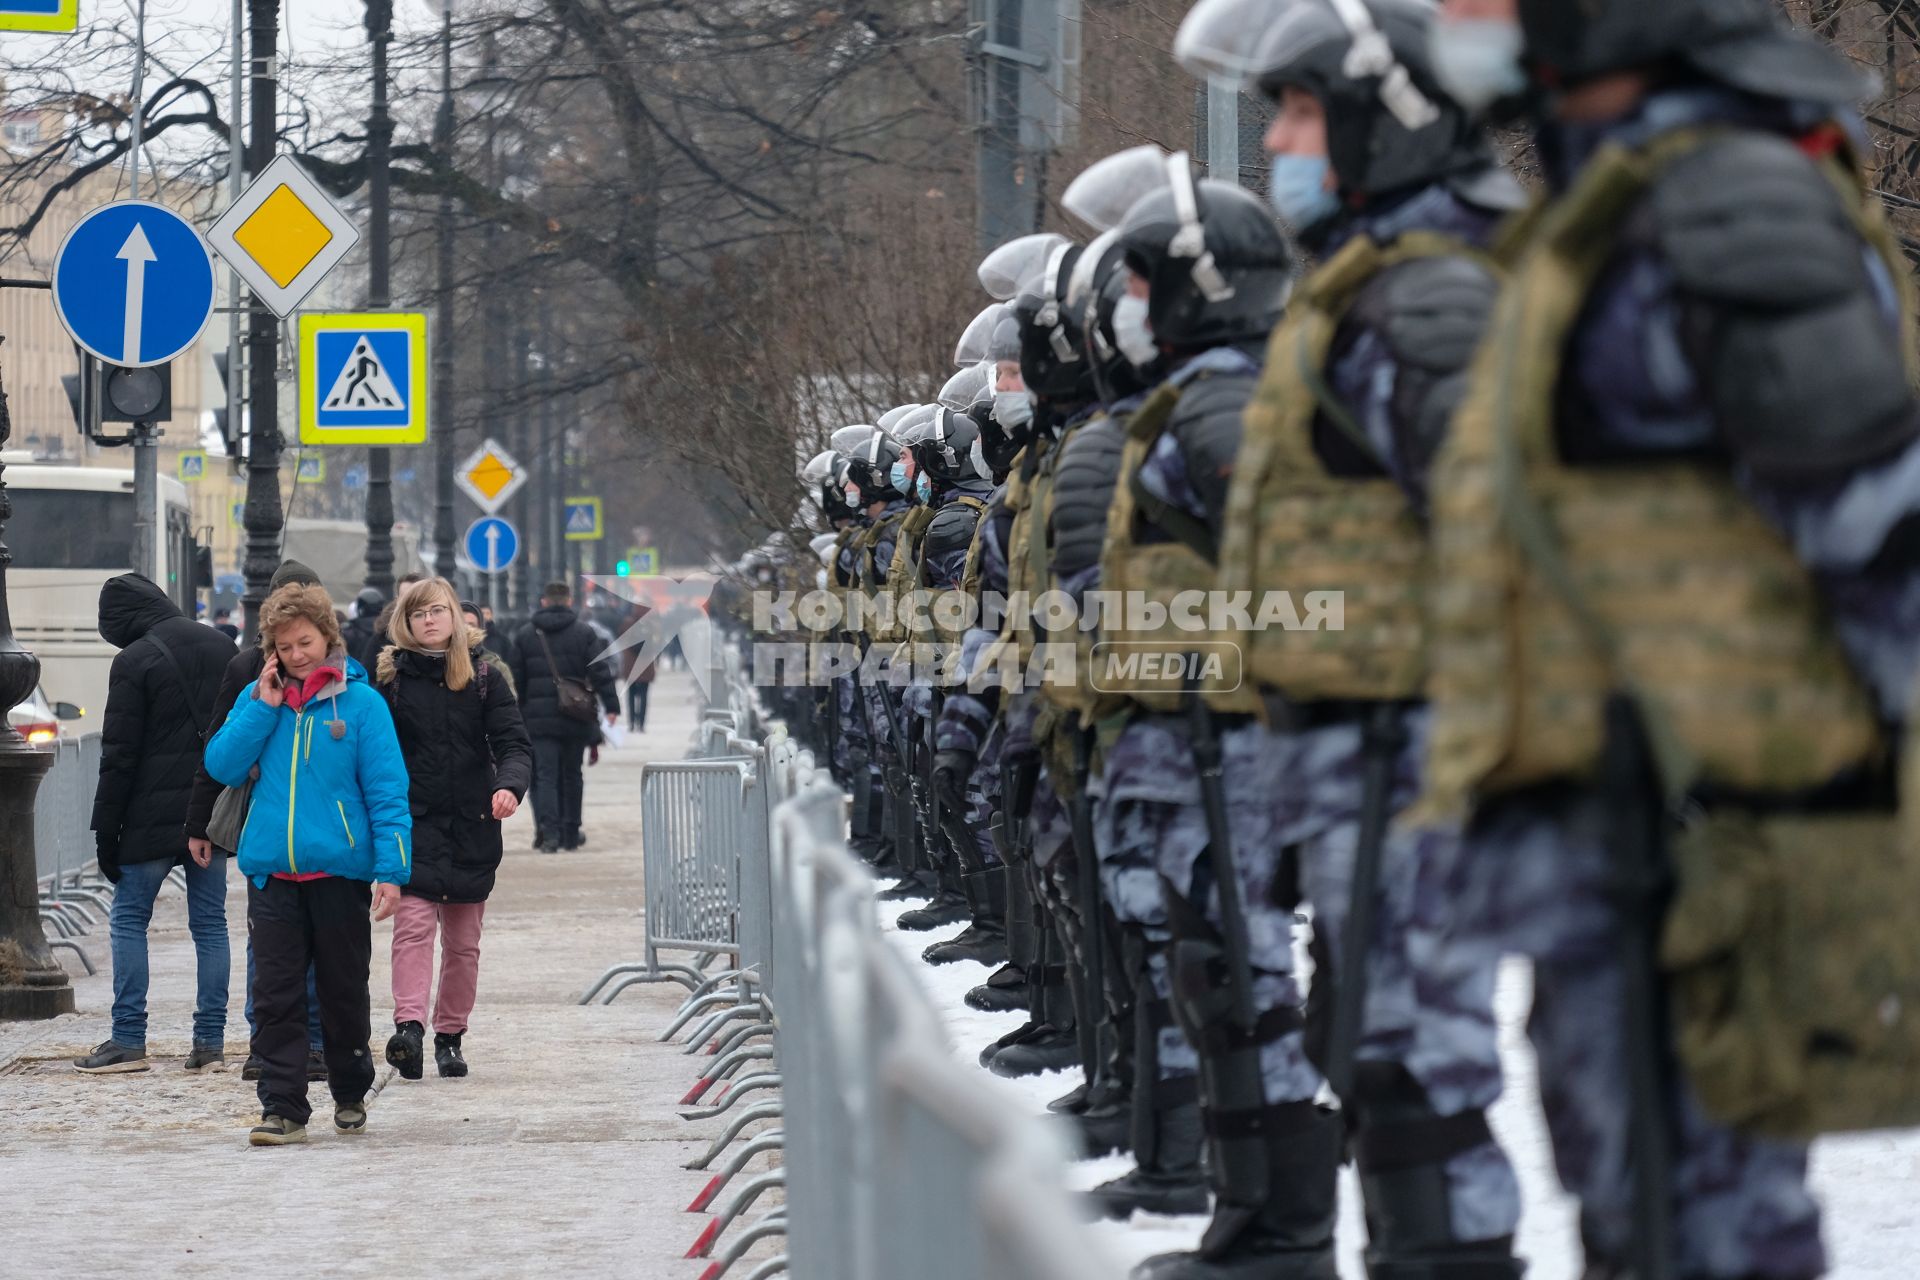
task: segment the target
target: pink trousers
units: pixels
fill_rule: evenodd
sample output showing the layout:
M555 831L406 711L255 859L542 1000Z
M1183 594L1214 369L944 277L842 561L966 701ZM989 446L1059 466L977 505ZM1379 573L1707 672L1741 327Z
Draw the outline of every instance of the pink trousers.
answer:
M395 1023L414 1021L426 1024L431 987L436 926L439 934L441 953L438 998L431 1025L433 1032L452 1034L465 1032L477 994L480 941L485 904L442 904L404 893L394 919L391 960Z

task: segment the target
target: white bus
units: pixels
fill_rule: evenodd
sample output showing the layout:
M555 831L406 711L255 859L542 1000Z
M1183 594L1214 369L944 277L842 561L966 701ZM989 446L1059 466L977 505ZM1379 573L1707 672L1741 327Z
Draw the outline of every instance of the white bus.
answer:
M117 651L98 635L98 596L106 579L133 570L134 478L131 470L13 462L9 457L3 480L13 508L2 535L13 559L7 573L8 598L15 637L41 660L41 683L49 699L77 704L97 727L105 708L110 664ZM187 491L177 479L158 476L162 518L159 530L159 581L187 618L195 614L196 582L198 551L193 535Z

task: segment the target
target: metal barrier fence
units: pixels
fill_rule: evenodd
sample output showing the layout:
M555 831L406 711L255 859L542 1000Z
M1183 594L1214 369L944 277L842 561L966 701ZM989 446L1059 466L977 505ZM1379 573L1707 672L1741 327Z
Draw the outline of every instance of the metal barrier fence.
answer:
M97 872L91 822L93 801L99 774L101 738L97 733L57 742L50 751L55 760L36 793L34 821L34 849L40 913L50 946L72 950L90 976L95 972L95 965L76 939L102 922L111 904L111 888Z
M1081 1223L1062 1186L1067 1146L1045 1119L1024 1114L978 1074L956 1061L940 1019L905 963L880 935L871 876L845 845L846 798L774 721L762 742L743 739L735 726L761 722L757 711L741 712L752 691L736 686L703 725L694 747L703 759L658 768L720 781L696 794L707 808L698 822L681 822L662 838L661 875L691 877L664 887L666 910L685 912L711 903L717 865L731 856L738 893L733 938L739 968L694 982L694 970L678 975L693 991L661 1039L667 1041L704 1014L685 1044L689 1055L709 1050L711 1064L681 1102L691 1105L719 1085L716 1105L681 1114L707 1120L740 1108L694 1168L708 1169L756 1123L779 1121L735 1150L689 1209L704 1212L759 1153L781 1150L781 1167L747 1179L704 1227L687 1256L716 1258L701 1280L716 1280L762 1239L785 1236L786 1253L759 1263L748 1280L784 1273L808 1280L1106 1280L1121 1273ZM720 1246L721 1238L761 1196L779 1188L785 1200ZM652 910L656 845L647 840L647 884ZM646 981L647 964L611 969L586 999L622 969Z

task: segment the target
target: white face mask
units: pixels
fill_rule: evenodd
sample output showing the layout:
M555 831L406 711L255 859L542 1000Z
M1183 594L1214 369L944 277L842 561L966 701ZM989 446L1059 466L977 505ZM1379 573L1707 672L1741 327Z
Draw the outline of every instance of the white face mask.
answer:
M1026 390L1003 392L997 390L994 394L993 416L1003 429L1013 431L1031 421L1033 414L1032 396Z
M984 456L981 437L976 436L970 448L970 457L976 476L983 479L991 476L992 472Z
M1148 318L1148 304L1146 299L1128 295L1121 298L1115 306L1112 322L1116 343L1122 355L1137 368L1145 368L1159 358L1160 352L1153 336Z
M1522 93L1529 83L1521 62L1524 49L1524 34L1516 19L1468 19L1435 22L1430 29L1429 52L1435 77L1453 100L1471 113L1482 113L1496 101Z

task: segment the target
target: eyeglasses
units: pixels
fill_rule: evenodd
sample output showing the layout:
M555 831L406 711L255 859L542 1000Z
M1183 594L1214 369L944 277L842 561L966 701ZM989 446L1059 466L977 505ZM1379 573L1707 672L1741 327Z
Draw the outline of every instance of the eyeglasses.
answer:
M408 615L409 622L418 623L430 620L444 619L451 616L451 609L444 605L435 605L410 611Z

